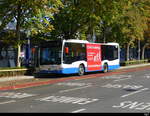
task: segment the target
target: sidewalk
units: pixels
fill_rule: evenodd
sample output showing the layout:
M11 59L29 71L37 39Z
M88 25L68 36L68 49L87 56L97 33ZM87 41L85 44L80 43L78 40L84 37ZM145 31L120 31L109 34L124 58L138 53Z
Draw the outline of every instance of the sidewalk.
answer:
M15 76L13 77L1 77L0 80L0 90L10 90L14 89L25 88L30 87L43 85L59 82L61 82L65 80L70 80L74 78L78 78L76 77L67 77L69 78L62 77L58 78L60 77L55 77L47 78L49 77L44 78L40 77L42 78L34 78L34 76ZM117 70L121 70L135 68L135 67L137 68L146 66L150 66L150 63L146 63L148 64L142 64L127 66L123 66L116 70L117 72Z
M1 77L0 79L0 83L3 82L11 81L18 80L31 79L35 78L33 77L35 76L15 76L13 77Z

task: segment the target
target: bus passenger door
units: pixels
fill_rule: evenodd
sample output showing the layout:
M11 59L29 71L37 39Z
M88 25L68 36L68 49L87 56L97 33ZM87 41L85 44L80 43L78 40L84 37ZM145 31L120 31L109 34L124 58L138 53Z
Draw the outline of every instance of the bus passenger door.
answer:
M102 66L101 53L101 45L99 44L88 43L87 45L86 43L86 47L87 61L87 71L97 71L102 70Z
M39 67L40 63L39 58L40 53L39 55L39 48L37 47L33 47L31 50L31 65L34 69L35 68Z

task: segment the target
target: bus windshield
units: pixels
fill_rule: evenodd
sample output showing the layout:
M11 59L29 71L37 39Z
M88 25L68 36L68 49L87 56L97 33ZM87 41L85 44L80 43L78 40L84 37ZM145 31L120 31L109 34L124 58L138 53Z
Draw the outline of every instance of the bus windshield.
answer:
M58 43L53 43L53 42L45 46L40 48L40 65L44 65L57 64L61 64L61 52L62 54L61 49L61 45L56 44Z

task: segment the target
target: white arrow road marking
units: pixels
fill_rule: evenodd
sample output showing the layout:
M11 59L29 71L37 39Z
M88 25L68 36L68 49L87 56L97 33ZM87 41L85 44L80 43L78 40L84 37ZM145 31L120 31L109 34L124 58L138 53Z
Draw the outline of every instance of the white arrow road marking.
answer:
M85 109L81 109L77 110L72 112L73 113L77 113L87 110Z
M120 97L126 97L137 93L141 93L140 92L148 90L150 88L146 88L142 89L138 91L133 92L122 96Z

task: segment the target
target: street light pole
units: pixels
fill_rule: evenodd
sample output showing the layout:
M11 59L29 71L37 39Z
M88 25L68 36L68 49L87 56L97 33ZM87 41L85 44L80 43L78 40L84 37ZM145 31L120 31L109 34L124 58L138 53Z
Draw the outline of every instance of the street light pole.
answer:
M27 41L26 54L26 65L29 66L30 54L31 54L30 51L30 32L31 31L27 30Z

